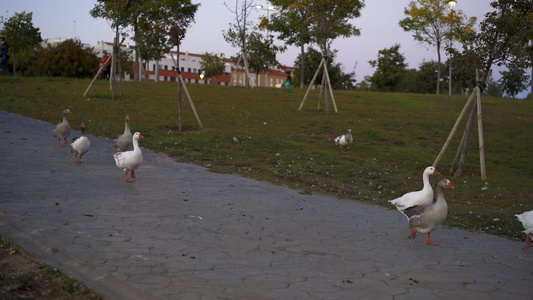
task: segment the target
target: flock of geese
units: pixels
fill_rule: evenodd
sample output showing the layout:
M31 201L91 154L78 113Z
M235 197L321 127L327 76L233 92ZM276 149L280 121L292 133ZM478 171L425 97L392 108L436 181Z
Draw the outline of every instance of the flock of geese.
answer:
M412 238L415 238L417 233L427 233L427 245L439 245L431 240L431 233L447 218L448 206L443 194L445 189L454 189L453 185L449 179L442 179L437 185L436 200L434 201L434 195L429 176L441 174L432 166L428 166L423 173L423 188L418 191L409 192L395 199L389 201L407 218ZM143 161L142 151L139 146L139 139L144 138L140 132L136 132L132 135L129 124L130 119L128 114L125 118L125 126L124 133L118 136L114 144L115 153L113 155L117 167L125 172L127 182L131 182L136 178L135 171ZM81 123L81 136L73 138L70 147L70 151L74 156L78 164L82 164L82 156L90 149L90 143L85 133L85 124ZM62 122L56 125L52 132L61 147L68 145L67 137L69 137L71 130L67 117L71 112L68 108L62 112L63 118ZM533 210L515 215L522 224L525 230L527 246L533 246L531 239L533 235ZM349 144L353 142L352 130L348 129L346 134L340 135L334 139L335 144L340 147L342 152L346 152Z
M135 171L143 162L143 157L142 152L139 146L139 139L144 138L144 137L140 132L136 132L132 135L129 125L129 114L125 118L125 129L123 134L119 135L114 144L115 153L113 155L117 167L125 172L127 182L132 182L136 178ZM81 137L74 137L70 146L70 151L74 156L78 164L82 164L82 156L87 153L90 147L90 142L85 133L85 124L81 123ZM70 136L71 129L68 121L67 116L72 113L69 109L65 109L62 113L63 118L62 122L57 124L52 132L54 136L58 141L61 147L68 145L67 137ZM128 176L128 172L130 172L130 176Z

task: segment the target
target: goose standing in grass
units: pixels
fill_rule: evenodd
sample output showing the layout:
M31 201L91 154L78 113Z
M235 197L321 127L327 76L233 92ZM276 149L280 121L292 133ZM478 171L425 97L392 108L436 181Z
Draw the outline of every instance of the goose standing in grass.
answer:
M334 140L336 145L339 146L340 146L342 152L344 152L347 150L347 146L353 142L352 130L350 129L348 129L346 134L344 134L335 138Z
M525 230L523 231L526 235L526 242L527 246L532 247L533 247L531 240L533 237L533 210L529 211L528 211L521 214L516 214L517 219L521 222Z
M126 181L130 182L134 181L130 179L130 177L134 179L136 178L135 174L135 170L140 166L143 161L143 155L138 143L139 139L144 137L140 132L136 132L133 136L133 150L131 151L120 152L113 154L117 167L125 172L126 176ZM128 177L128 171L131 171L131 175L132 176Z
M62 113L63 118L62 122L57 124L55 128L52 132L54 136L55 137L56 137L61 147L68 145L67 137L70 135L71 129L69 123L67 119L67 115L72 113L69 109L65 109ZM64 140L64 144L62 144L62 140Z
M424 170L423 175L423 186L422 190L407 193L395 199L388 201L395 206L401 212L411 207L421 205L427 205L433 203L433 190L430 183L429 176L432 175L438 175L440 174L434 167L430 166Z
M416 232L424 233L428 234L427 244L432 246L439 245L431 241L431 232L445 220L447 216L448 208L447 203L444 197L444 189L455 189L449 179L442 179L437 186L437 192L436 201L426 205L422 205L411 207L403 211L408 218L412 232L411 237L416 238Z
M81 135L82 136L73 138L72 142L70 146L70 151L74 156L78 164L79 164L83 163L81 159L84 154L87 153L90 147L90 142L85 133L85 123L81 123Z
M115 153L118 152L122 152L132 150L133 146L132 135L129 124L130 119L129 115L126 115L125 120L125 126L124 133L118 136L117 140L116 140L114 145Z

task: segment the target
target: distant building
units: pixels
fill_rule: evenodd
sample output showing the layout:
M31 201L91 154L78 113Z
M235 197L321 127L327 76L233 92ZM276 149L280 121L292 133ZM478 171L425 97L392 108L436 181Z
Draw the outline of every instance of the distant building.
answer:
M180 52L178 57L177 51L170 51L159 61L149 61L142 64L143 68L142 73L145 80L161 82L176 82L178 73L173 64L179 56L179 68L183 78L186 83L192 83L205 84L210 83L224 85L245 86L245 71L243 67L237 66L236 62L230 59L224 59L225 67L224 73L219 76L215 76L212 78L201 78L201 54L195 54L187 52ZM257 74L252 70L249 71L250 77L250 84L253 86L268 87L282 87L288 75L292 75L293 67L287 67L283 69L275 67L269 70L268 73L264 72ZM113 43L101 41L94 47L94 51L99 57L103 56L103 52L105 49L108 53L112 53ZM125 74L124 78L127 80L133 80L137 71L134 65L132 74ZM120 46L125 49L129 47L125 45Z

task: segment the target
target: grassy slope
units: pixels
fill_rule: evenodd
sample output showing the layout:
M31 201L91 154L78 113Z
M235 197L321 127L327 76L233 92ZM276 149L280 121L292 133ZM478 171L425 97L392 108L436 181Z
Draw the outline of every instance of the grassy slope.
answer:
M466 96L448 96L340 91L335 92L338 113L317 111L318 96L316 91L312 92L302 111L296 111L305 92L298 90L229 87L191 84L187 85L204 127L200 131L188 101L184 100L184 132L177 132L177 85L167 83L129 82L123 83L124 97L112 102L108 85L98 80L84 100L82 96L89 84L89 80L34 78L17 79L2 77L0 81L0 109L55 123L60 122L62 109L69 107L73 112L70 118L71 127L86 121L88 133L114 138L123 131L123 117L130 113L132 130L143 132L142 146L167 153L180 161L190 161L210 167L213 171L234 173L300 189L304 192L323 192L391 207L386 201L409 191L421 189L421 170L432 164L444 143L466 101ZM528 101L483 97L483 124L488 181L479 180L479 157L477 128L473 135L464 176L458 179L448 174L465 126L464 120L437 169L452 181L457 188L447 193L449 216L445 224L515 238L523 239L521 224L515 219L514 214L533 209L532 135L533 131L533 102ZM355 140L347 153L342 153L331 140L348 128L353 129ZM431 180L434 184L443 176L433 176Z

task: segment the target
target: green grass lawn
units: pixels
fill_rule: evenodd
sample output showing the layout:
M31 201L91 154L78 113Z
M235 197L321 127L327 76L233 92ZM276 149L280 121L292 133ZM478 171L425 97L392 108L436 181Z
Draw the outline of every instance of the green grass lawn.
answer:
M132 130L141 132L145 137L140 146L167 153L179 161L193 162L207 167L216 172L233 173L298 189L303 193L320 192L393 208L387 201L410 191L421 189L423 168L432 164L440 151L468 97L460 96L381 93L353 91L334 91L339 113L323 113L323 98L318 112L318 91L312 91L302 111L297 111L305 91L299 89L247 88L212 85L187 85L203 125L199 127L184 93L183 112L183 132L178 131L177 83L123 82L124 94L113 102L107 81L98 80L84 99L83 95L91 80L44 78L20 78L0 77L0 109L57 124L65 107L74 111L69 120L73 129L85 121L89 134L114 138L123 131L125 114L130 114ZM430 178L433 184L445 176L451 180L457 189L445 193L450 208L446 225L524 240L523 228L513 215L533 208L533 155L533 102L484 96L482 106L487 180L480 180L479 148L477 126L471 140L464 176L459 179L448 174L466 124L464 119L437 169L444 175ZM353 129L354 142L345 154L334 145L333 138L345 132L349 128ZM50 134L50 143L56 142Z

